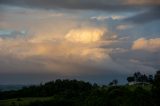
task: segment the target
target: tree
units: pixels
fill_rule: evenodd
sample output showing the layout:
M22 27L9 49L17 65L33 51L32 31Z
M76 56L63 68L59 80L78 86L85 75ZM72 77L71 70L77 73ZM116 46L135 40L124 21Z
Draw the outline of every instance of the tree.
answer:
M153 83L153 75L149 75L148 77L148 81L149 83Z
M111 82L110 81L109 86L113 86L113 82Z
M118 84L118 80L114 79L116 80L113 80L113 84L116 85Z
M134 75L135 81L139 82L140 81L141 73L139 72L135 72Z
M153 86L152 90L154 99L157 105L158 106L160 106L159 97L160 99L160 70L158 70L155 75L154 77Z
M115 79L116 80L114 80L108 84L111 86L117 86L118 82L119 81Z
M139 82L148 82L148 77L144 74L145 75L141 75L139 78Z
M154 84L156 87L160 88L160 70L158 70L155 75L154 80Z
M130 82L136 81L135 80L133 76L129 76L131 77L127 77L127 81Z

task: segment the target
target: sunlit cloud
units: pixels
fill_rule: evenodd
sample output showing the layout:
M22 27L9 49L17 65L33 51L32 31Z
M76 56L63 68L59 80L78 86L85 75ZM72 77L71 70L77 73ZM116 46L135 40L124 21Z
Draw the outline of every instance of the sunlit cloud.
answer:
M101 40L102 36L104 35L105 31L104 29L94 28L82 28L78 29L73 29L67 33L67 35L65 37L68 41L80 43L91 43Z
M160 48L160 38L147 39L143 38L140 38L135 41L134 42L132 48L134 50L143 50L151 52L159 52Z
M53 35L54 36L49 35L44 37L43 35L28 36L27 38L23 37L11 38L9 37L5 38L1 38L0 45L1 56L10 56L14 58L18 61L25 61L34 62L42 65L47 72L57 72L63 74L70 74L74 72L79 73L83 73L83 71L78 72L79 69L75 69L77 65L83 66L86 67L91 67L88 62L90 61L95 63L99 62L104 59L105 59L106 55L104 50L100 48L97 48L98 45L94 44L92 46L92 43L96 42L101 40L103 35L105 31L101 29L95 28L91 27L93 28L77 29L71 33L69 32L73 30L72 28L66 35L61 35L61 37L60 37ZM71 35L67 38L65 37L69 35L67 34L72 34L72 38ZM74 33L76 36L75 38L73 35ZM79 41L79 37L81 38ZM74 45L71 43L75 43ZM88 34L88 36L85 35ZM82 63L87 63L85 64Z

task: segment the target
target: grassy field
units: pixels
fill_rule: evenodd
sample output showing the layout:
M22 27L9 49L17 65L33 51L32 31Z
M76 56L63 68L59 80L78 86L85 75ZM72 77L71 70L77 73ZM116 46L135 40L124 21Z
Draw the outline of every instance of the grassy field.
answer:
M0 106L19 106L24 105L22 106L27 105L31 102L38 101L44 101L52 99L54 97L30 97L28 98L17 98L4 100L0 100Z

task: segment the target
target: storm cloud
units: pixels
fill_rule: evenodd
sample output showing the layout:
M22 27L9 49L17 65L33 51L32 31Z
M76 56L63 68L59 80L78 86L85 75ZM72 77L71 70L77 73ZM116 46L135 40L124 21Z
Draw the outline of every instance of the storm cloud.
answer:
M154 8L144 11L146 12L139 13L134 16L126 18L124 21L126 21L137 24L143 24L148 22L157 21L155 20L160 20L160 7L154 7Z
M149 2L144 0L137 1L129 0L111 0L113 1L107 0L44 0L46 1L42 0L0 0L0 3L3 4L8 5L12 5L28 7L38 8L47 9L53 9L60 8L71 9L94 10L114 11L126 11L136 9L136 8L147 7L159 6L160 4L160 2L155 2L158 0L153 0Z
M0 0L0 4L3 5L17 6L29 8L48 9L50 10L55 9L60 9L79 10L90 10L97 11L116 12L138 12L134 16L126 18L124 21L127 21L139 24L150 22L155 20L159 20L160 14L160 4L159 0L151 0L153 1L147 0L141 0L137 1L133 0L111 0L113 1L107 0L44 0L46 1L42 0Z
M105 82L107 78L115 76L132 74L136 71L152 74L159 69L160 57L159 53L160 51L159 41L160 29L159 31L160 15L159 9L160 4L159 0L92 0L0 0L0 74L0 83L10 83L12 80L16 83L20 81L20 83L26 82L30 82L30 79L36 82L58 78L78 78L95 80L95 76L101 83L102 77ZM13 75L12 79L6 79ZM24 80L19 74L25 77Z

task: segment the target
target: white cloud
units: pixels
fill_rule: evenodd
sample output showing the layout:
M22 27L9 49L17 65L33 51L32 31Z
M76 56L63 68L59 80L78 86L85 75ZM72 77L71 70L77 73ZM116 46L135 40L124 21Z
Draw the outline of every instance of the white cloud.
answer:
M109 19L116 20L120 20L125 18L125 16L118 16L114 15L112 16L95 16L91 17L91 19L95 19L99 21L101 21Z

